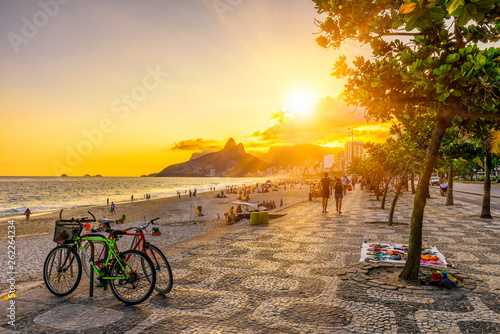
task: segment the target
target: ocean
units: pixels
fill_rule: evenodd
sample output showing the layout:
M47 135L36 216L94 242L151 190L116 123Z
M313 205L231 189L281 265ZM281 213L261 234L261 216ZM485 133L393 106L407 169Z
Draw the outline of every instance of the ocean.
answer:
M178 191L184 192L196 188L198 192L209 191L212 186L217 190L224 190L228 186L248 185L265 182L269 178L223 178L201 177L197 178L187 177L181 178L157 177L17 177L0 177L0 216L6 216L23 214L27 207L34 213L48 212L90 205L105 205L108 199L116 203L130 201L132 194L135 200L143 200L145 194L150 194L152 198L170 196L175 196Z

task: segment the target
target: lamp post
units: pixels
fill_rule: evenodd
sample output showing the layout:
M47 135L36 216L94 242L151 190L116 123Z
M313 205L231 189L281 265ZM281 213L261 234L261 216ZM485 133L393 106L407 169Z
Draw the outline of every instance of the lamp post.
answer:
M351 146L350 153L351 151L350 157L348 154L347 160L348 163L352 163L352 162L354 155L354 150L353 137L354 127L350 128L348 128L348 137L350 134L351 138Z

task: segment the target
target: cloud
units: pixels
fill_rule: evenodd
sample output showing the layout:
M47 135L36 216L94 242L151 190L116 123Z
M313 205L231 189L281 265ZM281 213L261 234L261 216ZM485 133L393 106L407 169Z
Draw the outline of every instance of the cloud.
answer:
M195 151L216 150L221 148L220 142L213 140L207 140L199 138L195 139L184 140L175 143L171 149L172 150L178 150Z
M368 141L383 142L387 137L389 130L389 125L385 124L373 123L368 124L365 119L363 110L348 106L342 100L342 96L333 98L331 97L322 98L316 102L313 109L309 115L294 115L290 114L285 111L278 111L273 114L270 119L274 124L265 130L257 131L247 138L254 141L253 146L255 150L259 146L268 146L278 144L286 145L306 143L321 144L319 145L338 144L352 139L348 135L348 128L354 127L354 140L366 142Z
M348 128L354 127L354 140L366 142L384 142L389 134L390 124L372 123L367 123L364 117L364 110L348 106L342 100L342 96L322 98L316 102L311 112L307 115L294 115L285 110L275 111L270 117L270 127L257 131L240 139L243 143L248 153L259 155L268 151L271 146L294 145L306 143L327 146L338 146L343 147L345 142L353 140L348 134ZM197 151L216 151L221 149L225 144L221 141L198 138L196 139L183 140L174 144L171 150Z

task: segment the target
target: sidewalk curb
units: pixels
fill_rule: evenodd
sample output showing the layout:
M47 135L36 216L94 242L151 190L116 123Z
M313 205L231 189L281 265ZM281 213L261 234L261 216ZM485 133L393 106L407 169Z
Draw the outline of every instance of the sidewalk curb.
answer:
M470 192L465 191L453 190L453 192L457 192L469 194L480 196L483 196L483 194L476 193ZM500 196L490 195L491 198L500 198Z

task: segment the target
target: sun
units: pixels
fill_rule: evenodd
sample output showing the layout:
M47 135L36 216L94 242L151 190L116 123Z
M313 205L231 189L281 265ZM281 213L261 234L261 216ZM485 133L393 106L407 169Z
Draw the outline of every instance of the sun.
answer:
M294 115L300 116L304 116L308 115L312 113L315 100L312 94L306 91L301 91L297 92L291 93L288 99L287 107L289 112Z

